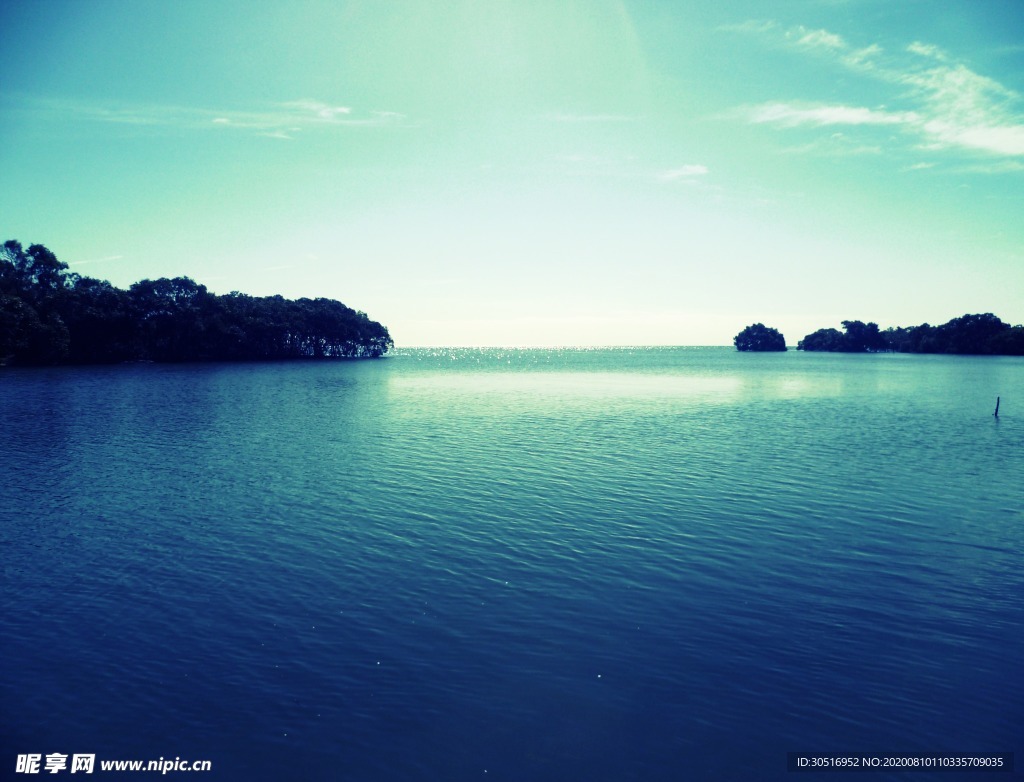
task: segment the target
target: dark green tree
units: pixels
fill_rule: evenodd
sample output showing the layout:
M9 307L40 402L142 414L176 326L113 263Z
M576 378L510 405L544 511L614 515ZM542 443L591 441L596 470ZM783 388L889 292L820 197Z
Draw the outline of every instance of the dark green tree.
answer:
M1011 355L1020 356L1024 355L1024 326L1018 325L1002 331L993 338L990 343L992 353L1002 355Z
M12 363L25 364L53 364L62 362L68 354L70 335L67 327L56 311L43 309L42 313L19 297L0 293L0 364Z
M884 350L911 353L932 353L1018 355L1024 354L1024 326L1010 326L992 313L968 314L951 320L939 326L932 326L927 323L912 327L891 327L880 333L877 324L858 321L843 321L845 335L834 329L821 329L805 337L798 345L798 349L812 351L862 352Z
M394 345L387 328L337 301L324 298L289 301L280 296L257 298L235 292L219 297L188 277L141 280L125 292L103 281L74 274L43 245L32 245L26 250L13 239L0 246L0 363L40 364L113 362L131 360L182 361L381 357Z
M37 313L19 297L0 292L0 364L7 363L25 355L28 349L34 334L38 333L41 327Z
M766 326L762 323L755 323L745 328L734 337L734 345L738 351L770 352L777 351L786 351L787 348L784 337L778 330Z
M141 337L129 293L113 286L108 282L82 276L70 292L63 308L63 317L70 333L70 343L68 361L72 363L105 363L126 361L141 355Z
M832 328L820 329L806 336L798 342L797 349L804 351L812 351L835 352L844 351L844 335L836 329Z
M865 323L853 320L846 320L842 322L845 334L833 328L819 329L798 342L798 350L832 352L862 352L886 350L889 344L876 323Z
M886 349L886 343L876 323L872 322L866 324L856 320L846 320L842 322L845 333L843 341L845 352L874 352Z
M953 319L937 328L937 337L942 347L942 352L960 354L990 354L996 351L999 337L1012 327L991 313L969 314Z

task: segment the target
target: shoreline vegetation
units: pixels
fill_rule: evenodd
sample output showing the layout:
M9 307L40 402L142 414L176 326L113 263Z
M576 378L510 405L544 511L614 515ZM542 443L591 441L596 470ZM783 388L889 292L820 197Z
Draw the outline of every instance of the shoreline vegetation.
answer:
M839 352L854 353L887 352L966 355L1024 355L1024 325L1011 326L991 313L979 314L966 314L938 326L932 326L927 323L911 327L890 327L881 331L876 323L853 320L842 321L843 333L834 328L823 328L805 336L798 344L796 349L809 352ZM788 350L783 335L775 329L757 323L747 327L733 338L737 351L763 352Z
M342 358L379 358L395 344L385 326L335 300L325 298L289 300L279 296L255 297L235 291L219 296L188 277L144 279L124 291L105 281L75 274L46 247L35 243L25 250L19 242L9 239L0 249L0 365L96 364L134 362L244 361Z

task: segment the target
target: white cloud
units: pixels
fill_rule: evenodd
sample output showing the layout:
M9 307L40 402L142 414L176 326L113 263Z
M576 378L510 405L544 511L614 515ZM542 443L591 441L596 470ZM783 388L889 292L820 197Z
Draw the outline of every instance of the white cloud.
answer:
M882 154L883 149L876 144L866 144L845 134L836 132L825 138L819 138L798 146L786 148L784 151L790 154L806 156L811 155L833 157L844 157Z
M822 29L812 30L800 26L786 33L787 38L791 38L797 46L812 48L821 48L839 50L847 48L846 42L840 36Z
M997 174L1016 173L1024 172L1024 163L1013 160L1004 160L991 163L981 164L964 167L962 171L970 173Z
M934 117L916 112L889 112L859 107L822 105L809 107L772 103L749 110L748 119L755 124L774 124L780 127L850 125L893 125L925 136L926 148L935 150L947 147L957 147L1008 156L1024 156L1024 125L989 125L959 122L955 117Z
M821 106L800 107L782 103L771 103L753 109L749 115L751 121L758 124L771 123L791 127L808 124L817 126L836 125L896 125L917 122L919 117L913 112L899 112L895 113L861 107L819 105Z
M944 65L923 71L900 74L896 81L912 88L916 97L924 103L927 120L922 123L921 128L932 144L941 147L956 147L1006 156L1024 156L1024 117L1013 111L1014 105L1020 102L1017 94L994 80L976 73L962 65Z
M937 67L923 72L902 74L897 81L915 88L920 99L930 104L936 114L947 117L958 117L963 121L993 124L992 119L1007 120L1010 114L1007 108L1019 98L1015 93L993 80L975 73L962 65Z
M922 43L923 42L915 41L907 46L907 51L912 53L942 61L947 61L949 58L940 48L934 45Z
M104 257L91 259L80 261L73 261L68 263L68 267L74 267L84 265L117 261L123 259L124 255L112 255Z
M710 171L706 166L699 164L687 164L675 169L664 172L658 177L665 181L672 181L684 179L690 179L707 175Z
M944 145L965 147L1007 156L1024 156L1024 125L990 127L974 125L963 126L951 121L937 119L925 123L924 130L937 142Z
M779 42L783 45L809 49L843 50L848 48L846 41L839 35L823 29L813 29L800 25L786 29L773 20L748 20L743 23L719 26L720 31L760 36L766 40Z
M350 107L340 106L331 106L325 103L319 101L308 99L288 102L280 104L287 108L293 108L303 112L310 112L323 119L328 120L332 120L340 116L344 117L350 115L352 110Z
M913 41L900 53L885 57L878 43L854 49L840 36L826 30L795 27L784 30L777 25L760 22L734 26L729 30L758 35L794 49L828 57L844 67L879 81L900 87L901 92L893 95L893 100L908 106L904 110L876 109L844 105L803 104L797 101L778 101L767 103L743 113L750 122L784 127L846 125L893 125L918 138L918 146L932 150L951 149L1009 157L1024 156L1024 119L1020 95L993 79L975 72L936 46L922 41Z
M869 46L853 50L843 56L841 60L843 64L852 69L857 70L869 70L875 68L876 64L872 60L882 54L883 48L877 44L871 44Z
M248 130L264 136L286 139L292 133L302 129L354 126L379 126L400 124L406 121L405 116L396 112L375 110L358 116L351 107L332 105L318 101L306 99L274 104L250 110L212 110L200 108L155 104L103 104L69 100L26 98L21 101L27 110L37 115L56 120L85 120L97 122L155 128L168 127L191 129L231 128L237 130Z
M775 22L770 20L748 20L742 23L718 26L717 30L725 32L735 32L747 34L759 34L763 35L778 29L779 25Z
M750 21L742 24L720 27L720 30L758 36L769 45L778 45L806 53L815 53L821 56L834 57L849 68L859 70L869 70L875 67L873 59L882 54L883 49L879 44L875 43L859 48L854 48L840 35L824 29L811 29L800 25L786 29L774 22Z

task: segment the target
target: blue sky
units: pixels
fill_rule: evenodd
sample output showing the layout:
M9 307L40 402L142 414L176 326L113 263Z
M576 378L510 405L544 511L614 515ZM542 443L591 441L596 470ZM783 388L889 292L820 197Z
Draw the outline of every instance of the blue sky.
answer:
M808 332L852 318L906 326L988 310L1015 324L1024 320L1024 6L1015 0L930 1L816 0L673 2L666 0L487 0L330 2L209 0L10 0L0 5L0 238L47 245L75 271L126 286L145 277L189 275L214 291L337 298L388 325L398 345L727 344L742 327L757 320L778 327L792 345Z

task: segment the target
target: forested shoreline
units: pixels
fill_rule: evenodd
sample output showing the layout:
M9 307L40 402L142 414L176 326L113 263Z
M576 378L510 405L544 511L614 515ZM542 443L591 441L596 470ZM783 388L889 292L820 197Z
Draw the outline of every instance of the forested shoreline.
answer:
M843 331L833 328L818 329L798 342L797 350L812 352L845 352L849 353L886 352L977 355L1024 355L1024 325L1011 326L991 313L964 315L935 327L927 323L911 327L891 327L881 331L876 323L853 320L842 321ZM733 340L738 351L763 352L788 350L781 332L756 322L742 330Z
M975 355L1024 355L1024 325L1011 326L992 313L962 315L936 327L926 323L911 327L890 327L881 331L876 323L852 320L842 321L843 333L834 328L819 329L798 342L797 350L835 352L886 352Z
M375 358L384 355L394 344L385 326L335 300L325 298L288 300L280 296L256 297L237 292L218 295L188 277L141 280L124 291L105 281L75 274L46 247L36 243L24 250L20 242L9 239L0 250L0 364L21 365L87 364L139 361L167 362L266 360L317 358Z

